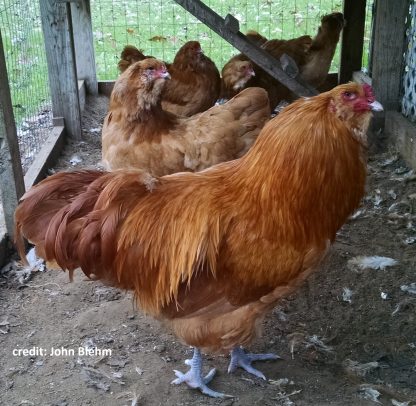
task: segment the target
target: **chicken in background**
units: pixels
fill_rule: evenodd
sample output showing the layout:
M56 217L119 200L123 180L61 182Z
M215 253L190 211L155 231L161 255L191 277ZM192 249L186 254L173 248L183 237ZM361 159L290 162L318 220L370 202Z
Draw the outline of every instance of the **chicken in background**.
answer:
M204 54L198 41L187 41L178 51L172 64L166 63L171 79L164 89L162 95L162 106L164 110L168 111L181 116L190 116L208 109L214 105L220 95L221 85L221 81L219 72L213 61ZM143 60L149 57L144 56L138 49L132 46L126 46L121 55L121 59L118 65L121 72L123 72L133 63Z
M131 66L119 77L115 84L111 95L109 111L104 121L102 132L102 149L103 163L106 169L110 170L132 168L145 170L155 176L160 176L183 171L199 171L215 164L240 157L250 148L266 121L270 119L267 93L262 88L253 88L247 89L225 104L212 107L207 111L190 117L181 117L163 110L163 88L170 83L168 79L169 74L163 62L153 59L146 59Z
M313 39L308 52L308 56L306 64L300 69L300 78L312 86L318 88L323 85L326 79L339 41L340 35L346 23L343 14L338 12L336 12L322 17L320 26L317 34Z
M259 46L268 41L268 39L256 31L254 30L249 30L248 32L247 30L246 36L249 40L255 44L259 45Z
M237 54L228 61L224 66L221 73L221 88L220 99L229 99L237 94L245 88L249 86L248 82L255 76L254 67L253 63L243 54ZM246 34L247 39L259 46L266 42L267 38L253 30L249 30Z
M225 99L227 94L234 95L246 87L255 86L262 87L267 90L269 97L271 109L276 106L278 102L290 96L291 92L283 85L278 81L274 79L258 66L250 61L246 55L242 54L238 54L231 58L224 66L222 72L222 93ZM313 39L309 36L304 36L290 40L281 40L275 39L267 41L263 36L265 41L260 46L280 61L283 55L288 55L297 66L301 66L306 63L307 54ZM242 81L239 67L250 62L254 70L251 76L245 76Z
M165 322L184 343L194 347L194 357L185 363L191 367L185 374L176 370L174 384L185 383L214 398L227 396L209 388L208 383L214 378L215 368L203 377L201 349L213 353L231 352L230 373L239 367L264 380L264 375L250 364L254 361L278 358L273 354L249 354L242 349L258 336L263 319L283 297L293 293L316 268L335 239L337 231L359 205L364 193L366 174L366 134L372 111L381 109L369 86L349 83L312 98L295 101L264 127L255 144L242 158L217 165L198 173L179 173L159 178L134 170L107 172L85 170L55 174L35 186L24 195L15 213L16 241L20 256L24 258L23 236L35 245L38 255L72 273L78 266L91 279L100 279L110 285L134 291L136 300L143 311Z
M276 39L270 40L263 44L262 47L264 49L279 61L284 69L282 62L285 57L290 57L294 64L297 66L298 72L302 72L303 67L306 65L309 57L309 52L312 42L312 38L306 35L290 40L280 40ZM250 82L253 85L262 87L267 90L270 102L272 112L282 100L291 101L296 98L289 89L277 80L273 78L261 68L255 65L255 73L256 77Z
M123 50L120 57L120 61L118 63L118 68L121 73L125 71L129 66L136 62L141 61L147 58L152 58L152 56L147 56L142 53L139 49L132 45L126 45Z
M220 75L216 66L212 60L204 55L199 42L195 41L189 41L182 46L177 53L172 64L168 66L171 79L166 85L162 94L162 109L181 116L191 116L197 113L205 111L214 105L218 98L220 93L221 85Z
M317 88L325 82L339 40L340 34L345 24L343 14L338 12L323 16L321 22L317 35L313 38L307 35L288 40L272 39L261 43L261 47L278 60L284 55L289 56L297 65L299 72L299 77L309 85ZM290 101L295 100L296 96L280 82L273 78L261 68L254 64L255 76L246 83L246 87L253 86L259 86L265 88L269 95L271 111L283 100ZM233 64L235 60L246 61L250 59L246 56L240 53L229 60L223 69L227 69L229 64Z
M227 63L222 70L221 75L221 88L220 99L229 99L233 97L246 87L247 83L255 74L251 61L245 60L240 60L236 59L231 62Z

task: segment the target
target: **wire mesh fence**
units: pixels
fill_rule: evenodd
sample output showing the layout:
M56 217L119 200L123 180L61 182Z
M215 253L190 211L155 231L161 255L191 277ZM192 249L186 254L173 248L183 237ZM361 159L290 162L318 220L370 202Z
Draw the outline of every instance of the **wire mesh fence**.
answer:
M14 114L23 168L26 172L48 135L52 126L52 115L48 79L48 75L45 50L38 2L29 0L0 0L0 27L2 36Z
M144 0L138 1L92 0L91 3L98 79L111 80L118 76L117 62L124 46L128 44L135 45L145 53L167 61L172 61L177 50L188 40L199 40L203 50L221 68L236 51L232 46L177 4L172 0ZM240 31L245 32L250 29L255 30L268 38L291 38L306 34L315 35L322 16L335 11L342 11L343 2L339 0L234 0L205 0L204 3L224 18L229 12L240 21ZM334 58L332 70L337 72L339 63L339 49Z
M404 59L405 66L403 76L403 97L401 103L401 110L403 115L413 122L416 122L416 2L412 1L409 10L409 14L407 18L407 22L406 39L407 47Z

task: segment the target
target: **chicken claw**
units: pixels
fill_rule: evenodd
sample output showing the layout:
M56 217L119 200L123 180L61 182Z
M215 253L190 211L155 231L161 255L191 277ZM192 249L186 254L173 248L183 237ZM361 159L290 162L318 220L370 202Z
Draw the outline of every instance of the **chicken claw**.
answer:
M195 348L194 351L193 358L184 362L191 367L189 371L185 373L175 370L174 371L177 378L170 383L173 384L180 384L184 382L191 388L199 389L202 393L212 397L221 398L228 398L232 397L232 396L217 392L209 388L207 385L213 378L216 372L215 368L211 369L209 373L204 377L202 375L202 358L201 353L199 349Z
M251 366L252 361L273 360L280 359L281 357L275 354L270 353L262 354L258 354L246 353L242 347L234 347L231 352L231 358L230 363L228 369L228 373L232 373L239 367L240 367L249 373L254 375L259 378L266 380L265 375L260 371Z

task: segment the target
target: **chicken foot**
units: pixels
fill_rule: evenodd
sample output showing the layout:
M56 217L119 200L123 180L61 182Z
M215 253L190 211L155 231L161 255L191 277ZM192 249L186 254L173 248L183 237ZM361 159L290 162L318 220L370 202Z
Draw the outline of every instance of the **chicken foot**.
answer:
M178 377L170 383L173 384L180 384L184 382L191 388L199 389L202 393L212 397L221 398L227 398L232 396L217 392L209 388L207 385L213 378L216 372L215 368L211 369L208 374L204 378L202 375L202 356L200 351L198 348L194 348L194 353L192 359L185 360L185 364L191 367L189 371L185 373L185 374L177 370L174 370L175 374Z
M231 358L230 363L228 369L228 373L232 373L239 367L243 369L247 372L261 379L266 380L265 375L260 371L251 366L252 361L274 360L282 358L277 355L272 353L260 354L246 353L242 347L234 347L231 352Z

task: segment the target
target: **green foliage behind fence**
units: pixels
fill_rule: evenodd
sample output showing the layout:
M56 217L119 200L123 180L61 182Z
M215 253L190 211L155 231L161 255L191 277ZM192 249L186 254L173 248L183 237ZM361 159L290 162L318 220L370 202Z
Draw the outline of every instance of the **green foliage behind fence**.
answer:
M91 0L95 44L98 79L113 79L118 76L117 62L122 49L126 44L135 45L145 53L167 61L171 61L179 47L189 40L199 40L205 53L212 58L220 69L231 56L238 52L227 42L200 22L172 0L147 0L137 1ZM229 12L240 21L240 29L243 33L250 29L254 29L268 38L292 38L306 34L315 35L322 16L333 11L342 11L342 0L299 0L295 1L283 0L205 0L206 4L224 18ZM339 52L338 51L331 69L338 70Z

